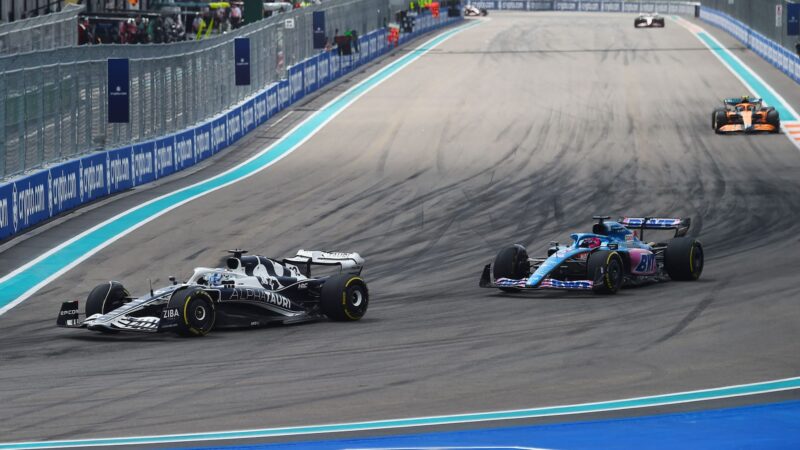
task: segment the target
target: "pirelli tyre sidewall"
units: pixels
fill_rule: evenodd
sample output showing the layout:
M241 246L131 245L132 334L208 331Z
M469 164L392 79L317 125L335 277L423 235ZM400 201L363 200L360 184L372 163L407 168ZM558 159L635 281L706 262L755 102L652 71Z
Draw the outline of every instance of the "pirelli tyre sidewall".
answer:
M672 238L667 244L664 254L664 268L672 280L683 281L695 281L701 276L704 265L704 254L702 244L696 239L689 237Z
M86 318L96 314L105 314L122 306L127 298L131 296L129 293L119 281L110 281L105 283L98 285L92 289L88 295L85 306Z
M719 133L719 128L727 124L727 115L726 110L721 108L716 108L712 113L712 127L714 131Z
M322 311L329 319L337 321L353 321L360 320L366 313L369 303L369 294L366 282L359 276L352 274L338 274L328 278L322 286L320 302Z
M604 250L594 252L590 254L587 264L587 275L593 282L593 291L598 294L616 294L621 287L624 279L624 264L621 255L616 251L608 251Z
M503 249L497 254L492 267L494 279L496 280L500 278L518 279L527 278L530 274L530 263L526 248L518 244L516 244ZM499 288L507 292L516 292L520 289L512 288Z
M211 296L201 288L195 287L190 287L185 289L181 289L173 293L167 306L170 309L177 309L179 315L175 330L177 334L188 337L197 336L205 336L213 329L216 317L215 305Z

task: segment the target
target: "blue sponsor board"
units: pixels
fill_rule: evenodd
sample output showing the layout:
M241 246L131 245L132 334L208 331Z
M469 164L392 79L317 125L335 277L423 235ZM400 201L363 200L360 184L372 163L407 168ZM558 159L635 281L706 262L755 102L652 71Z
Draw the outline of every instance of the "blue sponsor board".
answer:
M330 54L326 52L319 54L318 56L317 75L318 87L322 87L323 85L327 84L329 80L330 66Z
M155 159L156 144L155 140L141 144L137 144L132 147L131 162L132 185L136 186L153 181L157 178Z
M129 60L124 58L120 59L111 58L107 60L107 94L108 92L107 117L108 123L128 123L130 110L129 101L129 91L130 87L129 76Z
M13 232L16 233L50 217L48 203L48 185L49 171L43 171L26 177L12 183L11 208L12 215L11 222Z
M255 104L257 100L253 99L244 104L241 108L241 125L242 135L243 135L253 130L256 126L256 109Z
M555 5L555 10L560 11L578 11L578 2L574 1L558 1Z
M326 40L325 32L326 28L325 11L317 11L313 12L312 20L313 32L313 49L321 49L325 48L326 44Z
M331 51L329 54L330 72L329 76L331 82L340 76L340 68L341 58L336 51Z
M107 182L106 168L107 166L107 154L103 152L84 157L79 160L79 196L82 203L85 203L107 195L108 191L106 186Z
M290 103L290 93L289 80L281 80L278 85L278 111L281 111L287 107Z
M235 85L240 86L246 86L250 85L250 42L249 38L236 38L234 41L234 58L235 80Z
M268 90L264 90L261 94L257 95L253 101L254 105L254 112L255 126L262 124L268 120L269 116L269 110L267 106Z
M80 164L79 160L74 160L50 168L48 182L49 216L52 217L78 206L81 203L79 181L80 177ZM0 223L2 219L0 216Z
M299 63L289 68L288 72L289 82L289 91L290 103L294 103L301 99L304 95L303 75L304 69L304 63Z
M580 10L583 11L593 12L597 12L601 11L602 6L600 1L585 1L585 0L580 3Z
M266 90L267 106L267 113L268 117L272 117L276 115L279 110L278 89L279 83L274 83Z
M226 114L226 127L227 135L226 144L231 145L243 136L241 114L241 108L235 108L235 109ZM222 148L215 150L216 153Z
M625 2L623 5L623 12L639 12L641 6L637 3L629 2Z
M211 154L218 152L227 147L227 131L226 127L227 119L227 115L221 116L211 122L211 134L210 138L211 150ZM195 144L198 155L198 161L206 158L207 156L200 152L201 146L198 140L197 133L195 136Z
M506 10L527 10L527 4L525 1L513 0L507 0L499 3L500 8Z
M378 36L376 32L374 32L370 34L369 39L369 49L370 59L374 58L378 56Z
M791 36L795 36L800 35L800 3L789 3L786 5L787 11L787 35Z
M316 56L307 59L303 64L304 70L304 90L306 96L318 88L317 71L318 73L318 59Z
M528 3L528 9L533 11L550 10L554 10L554 5L552 1L532 1Z
M12 221L12 217L14 213L12 210L13 200L12 201L13 184L8 184L4 185L0 185L0 239L6 238L15 232Z
M603 2L602 7L603 11L610 12L620 12L623 10L623 6L622 2Z
M176 140L175 136L168 136L170 137L160 139L155 142L154 162L155 174L155 178L161 178L175 172L175 160L174 156L175 152L175 144ZM193 158L193 151L191 148L192 132L187 132L189 144L189 153L192 154L192 160Z
M106 152L106 156L107 194L114 193L129 189L133 186L131 163L132 147L126 147Z
M198 132L206 136L206 144L205 151L210 154L210 124L205 124L192 130L176 134L174 140L174 171L180 171L195 164L198 160L197 153L195 146L195 137Z
M339 76L343 76L348 73L351 69L352 55L340 55L339 58L339 73L338 71Z

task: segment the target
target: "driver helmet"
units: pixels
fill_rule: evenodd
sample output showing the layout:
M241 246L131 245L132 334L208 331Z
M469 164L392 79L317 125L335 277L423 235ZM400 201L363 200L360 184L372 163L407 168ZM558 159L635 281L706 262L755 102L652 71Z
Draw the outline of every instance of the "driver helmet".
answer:
M741 98L741 103L749 103L750 101L750 99L749 95L743 95Z
M601 246L601 239L597 237L585 237L587 238L583 238L579 244L579 247L584 248L588 248L593 249Z

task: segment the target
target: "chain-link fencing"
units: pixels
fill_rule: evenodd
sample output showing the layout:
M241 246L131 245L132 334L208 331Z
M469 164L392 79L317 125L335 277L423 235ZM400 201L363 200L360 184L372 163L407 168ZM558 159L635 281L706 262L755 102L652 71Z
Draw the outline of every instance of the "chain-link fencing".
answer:
M314 11L325 11L326 36L332 37L336 31L355 30L361 34L383 27L388 20L388 0L336 0L270 17L221 36L205 40L169 44L84 46L16 55L0 58L0 169L0 178L12 176L49 163L93 150L113 148L169 134L197 123L237 103L268 85L286 77L286 68L321 51L313 49L312 18ZM130 123L107 123L107 62L108 58L128 58L130 62ZM235 86L232 42L239 37L250 38L252 77L250 86Z
M86 8L82 5L66 5L62 11L7 23L0 23L0 56L18 53L38 51L75 46L78 42L78 25L77 16Z

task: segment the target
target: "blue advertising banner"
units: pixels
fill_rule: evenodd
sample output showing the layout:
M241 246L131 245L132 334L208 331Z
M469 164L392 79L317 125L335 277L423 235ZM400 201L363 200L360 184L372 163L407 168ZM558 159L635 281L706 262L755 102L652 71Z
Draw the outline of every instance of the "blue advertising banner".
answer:
M195 164L198 160L198 152L195 146L195 135L198 134L198 129L205 137L205 143L206 157L210 155L210 124L207 123L192 130L180 133L175 135L174 144L174 171L180 171Z
M13 184L7 184L5 185L0 185L0 239L10 236L14 233L14 228L12 224L12 218L15 214L11 207L16 203L12 200Z
M155 166L156 144L155 140L145 143L137 144L132 147L131 163L132 181L132 185L136 186L153 181L157 178Z
M255 98L245 103L241 108L241 128L242 136L252 130L256 127L256 117Z
M106 152L107 182L107 193L109 194L118 192L129 189L133 186L132 179L131 161L132 155L132 147L125 147Z
M49 171L42 171L24 178L13 183L12 188L12 224L14 233L38 223L49 218L48 198L49 194L48 187Z
M107 60L107 83L108 101L107 110L108 123L128 123L130 111L129 100L129 90L130 86L129 77L129 59L115 59L111 58Z
M317 77L318 87L322 87L323 85L327 84L329 80L330 64L330 53L325 52L318 55Z
M352 55L340 55L338 59L339 59L339 68L338 75L343 76L348 73L351 69L351 65Z
M289 94L291 103L294 103L303 97L304 93L303 79L304 65L302 62L289 68L288 73L290 90Z
M306 95L310 94L312 92L317 89L318 85L317 80L317 73L318 59L316 56L307 59L304 63L304 91Z
M101 197L107 195L108 191L106 186L107 182L106 168L107 166L107 153L96 153L89 156L84 157L79 160L79 171L80 175L79 184L79 195L81 202L85 203Z
M378 56L378 40L377 33L372 33L369 37L369 42L370 58L374 58Z
M278 83L273 83L275 84L270 85L266 92L267 98L267 114L270 118L277 114L279 110L278 93Z
M787 35L791 36L795 36L800 35L800 3L786 3L787 13Z
M278 107L277 112L281 111L289 105L290 101L290 93L289 80L284 79L279 82L278 87Z
M255 126L262 124L268 120L269 116L269 111L267 107L267 91L265 90L254 99L254 110Z
M79 183L80 162L77 159L69 162L52 167L49 170L48 187L49 193L49 216L52 217L77 206L81 203ZM0 216L0 222L3 220Z
M212 154L219 152L227 146L227 129L226 131L227 116L225 115L216 119L211 122L211 142L210 140ZM198 160L204 159L208 156L199 157L202 153L199 151L202 147L197 135L196 133L196 140L195 145L198 152Z
M241 108L235 108L234 110L229 112L226 118L227 139L226 141L227 145L231 145L242 137L243 133L242 131L241 112ZM215 150L215 153L221 149L222 148Z
M235 85L240 86L245 86L250 85L250 42L249 38L235 38L234 43Z
M155 178L161 178L176 172L174 158L175 140L175 136L169 136L169 137L157 140L155 144L154 165L155 163ZM189 132L189 146L191 146L191 132ZM190 147L189 152L191 155L192 151Z
M329 78L330 82L334 80L340 76L340 64L341 58L336 51L330 51L329 54L330 69Z
M325 48L327 43L325 33L326 28L325 19L325 11L314 11L312 20L313 32L313 49L321 49Z

